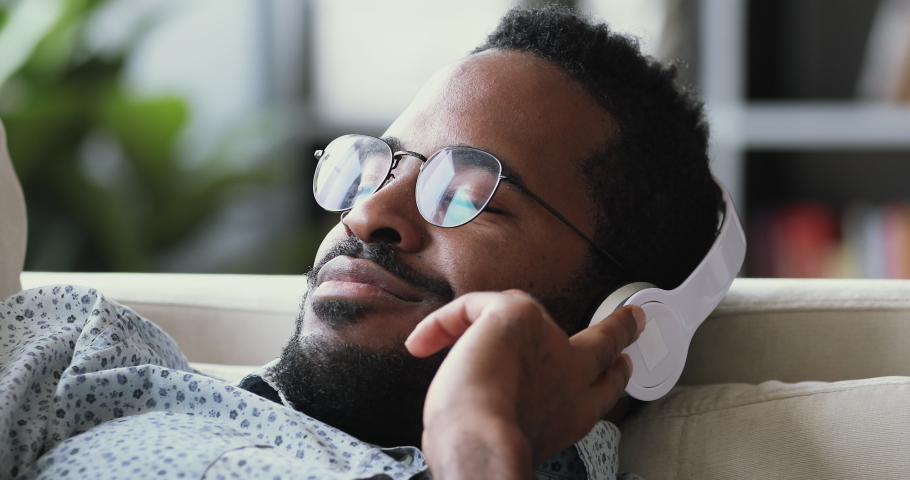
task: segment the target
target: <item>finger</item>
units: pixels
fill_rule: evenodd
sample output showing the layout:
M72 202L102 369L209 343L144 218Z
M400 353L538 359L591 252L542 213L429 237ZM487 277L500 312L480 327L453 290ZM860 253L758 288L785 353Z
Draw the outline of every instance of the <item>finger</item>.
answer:
M495 292L475 292L460 297L431 313L418 324L405 342L405 346L412 355L421 358L431 355L446 347L453 345L465 332L472 324L486 314L493 307L503 302L504 298L514 297L514 295Z
M603 321L578 333L570 338L570 343L584 353L590 360L587 368L588 378L592 380L597 377L605 370L612 365L621 352L636 340L644 328L645 314L641 307L634 305L628 305L614 311Z
M631 359L628 354L623 353L618 356L609 368L600 375L591 386L592 394L588 397L599 404L594 406L599 413L598 418L601 418L608 413L627 386L631 378L633 371L633 364Z

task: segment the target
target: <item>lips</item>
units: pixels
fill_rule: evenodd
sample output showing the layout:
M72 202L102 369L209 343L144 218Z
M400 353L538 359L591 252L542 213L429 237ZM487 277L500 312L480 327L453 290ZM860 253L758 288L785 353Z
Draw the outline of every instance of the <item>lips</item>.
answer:
M342 255L334 258L325 264L318 272L317 283L320 287L328 282L336 282L350 284L354 286L371 286L402 301L411 302L419 302L425 299L427 293L418 287L403 280L371 261L363 259L358 259Z

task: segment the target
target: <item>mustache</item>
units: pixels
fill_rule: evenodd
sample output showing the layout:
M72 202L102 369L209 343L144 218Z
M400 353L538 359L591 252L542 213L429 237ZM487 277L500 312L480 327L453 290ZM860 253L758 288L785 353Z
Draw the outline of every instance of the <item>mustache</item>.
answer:
M307 274L308 291L313 291L316 287L316 283L319 272L324 265L333 259L341 255L372 261L388 271L393 275L429 293L444 303L448 303L454 299L454 289L448 282L443 279L420 274L399 260L393 247L387 243L382 242L366 244L355 236L350 236L335 244L313 267Z

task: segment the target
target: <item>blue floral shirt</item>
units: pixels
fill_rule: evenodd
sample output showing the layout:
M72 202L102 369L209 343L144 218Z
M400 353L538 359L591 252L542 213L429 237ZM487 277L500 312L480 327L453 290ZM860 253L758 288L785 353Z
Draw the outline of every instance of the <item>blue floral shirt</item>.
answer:
M364 442L282 404L278 393L267 366L233 385L194 371L173 340L159 327L125 307L106 299L94 289L71 286L54 286L25 291L0 301L0 479L125 478L368 479L412 479L431 478L423 455L416 447L380 448ZM537 477L545 479L615 479L619 433L614 425L601 421L583 440L539 467Z

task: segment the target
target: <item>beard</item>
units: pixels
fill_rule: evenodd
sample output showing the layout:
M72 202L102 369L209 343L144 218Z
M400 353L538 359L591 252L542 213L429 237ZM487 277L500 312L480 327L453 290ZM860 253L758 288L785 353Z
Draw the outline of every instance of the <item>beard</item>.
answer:
M347 342L307 336L292 340L284 350L274 372L282 392L293 408L366 442L385 447L410 445L419 447L422 430L422 414L426 393L448 349L427 358L419 359L410 355L402 345L378 351Z
M349 237L334 246L307 274L308 289L302 300L294 337L284 348L280 360L272 372L284 396L293 408L366 442L381 446L419 445L422 431L422 411L427 390L448 349L423 359L412 356L404 346L404 338L396 338L392 346L378 350L340 340L301 335L305 313L308 309L332 330L340 330L359 321L372 307L351 300L329 299L310 301L311 292L315 291L319 270L329 261L340 255L371 260L398 277L423 289L432 302L442 306L454 298L453 288L446 281L420 275L398 261L391 246L381 243L365 244L355 237Z
M366 442L385 447L410 445L419 447L422 431L422 414L427 391L449 348L421 360L412 356L404 346L404 338L397 338L390 347L378 350L339 340L310 336L301 337L304 315L308 309L331 329L340 330L355 323L370 310L369 306L354 301L334 299L311 302L310 295L315 289L319 270L330 260L340 255L371 260L395 275L424 289L440 307L454 299L453 288L445 281L419 275L396 259L392 246L383 243L365 244L355 237L349 237L335 245L307 274L308 289L303 298L294 336L284 349L280 359L272 372L284 397L293 408ZM548 298L536 298L569 335L588 325L590 299L583 294L594 282L593 272L584 272L561 292Z

